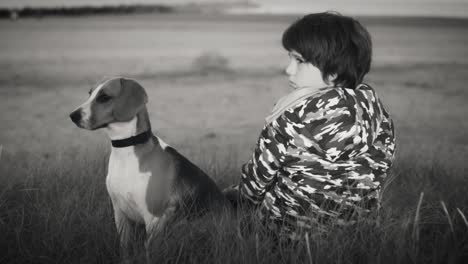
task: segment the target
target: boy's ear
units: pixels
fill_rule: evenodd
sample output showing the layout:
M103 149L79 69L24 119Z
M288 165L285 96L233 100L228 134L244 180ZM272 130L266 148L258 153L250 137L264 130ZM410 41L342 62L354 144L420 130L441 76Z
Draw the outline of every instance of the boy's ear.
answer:
M325 81L327 84L331 84L336 85L335 83L336 77L337 79L337 74L333 74L329 75Z
M134 80L130 79L120 78L120 92L118 97L115 103L113 114L116 121L122 122L131 120L134 117L143 109L148 101L147 95L143 87L138 83Z

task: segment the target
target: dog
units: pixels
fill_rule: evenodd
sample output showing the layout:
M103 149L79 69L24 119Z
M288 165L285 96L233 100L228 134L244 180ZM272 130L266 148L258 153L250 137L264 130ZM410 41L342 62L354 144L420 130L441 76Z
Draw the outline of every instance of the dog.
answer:
M103 82L89 91L90 97L80 106L70 114L71 120L80 128L91 130L104 129L111 141L112 147L109 159L106 181L107 190L112 202L116 226L120 240L121 254L124 258L129 256L131 237L135 224L144 224L146 232L146 251L148 255L151 240L177 215L196 215L215 208L225 203L225 198L218 187L206 173L178 152L152 133L150 121L146 105L148 101L148 97L143 87L136 80L118 77Z

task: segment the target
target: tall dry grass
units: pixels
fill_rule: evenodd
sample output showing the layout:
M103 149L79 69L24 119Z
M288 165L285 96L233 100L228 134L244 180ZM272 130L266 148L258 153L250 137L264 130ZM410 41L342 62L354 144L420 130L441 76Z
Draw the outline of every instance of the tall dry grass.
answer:
M329 233L313 231L294 243L271 234L255 217L254 212L250 209L235 211L226 209L222 212L212 213L189 222L172 222L154 244L153 263L463 263L468 257L468 226L466 220L468 212L468 179L458 171L440 164L414 167L411 160L397 162L385 191L384 208L377 217L378 221L363 219L351 226L332 226ZM106 149L98 147L79 150L70 149L48 159L27 153L3 154L0 161L0 232L1 263L113 263L119 261L118 243L110 201L105 190ZM237 177L237 168L227 160L199 153L206 157L201 165L221 186L234 182ZM144 251L134 257L140 261L144 261Z

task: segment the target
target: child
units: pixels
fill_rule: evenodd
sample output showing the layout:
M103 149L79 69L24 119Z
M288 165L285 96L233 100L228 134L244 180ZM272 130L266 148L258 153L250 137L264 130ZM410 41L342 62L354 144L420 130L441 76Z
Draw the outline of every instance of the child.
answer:
M225 191L228 197L236 196L260 207L259 214L275 231L294 239L302 232L315 228L324 229L332 219L337 223L350 221L377 209L380 203L380 190L394 159L395 145L393 122L372 87L361 82L370 69L372 49L370 35L360 23L352 18L328 12L307 15L293 23L283 34L282 42L291 57L286 71L292 91L278 101L272 112L267 118L250 161L242 166L240 185Z

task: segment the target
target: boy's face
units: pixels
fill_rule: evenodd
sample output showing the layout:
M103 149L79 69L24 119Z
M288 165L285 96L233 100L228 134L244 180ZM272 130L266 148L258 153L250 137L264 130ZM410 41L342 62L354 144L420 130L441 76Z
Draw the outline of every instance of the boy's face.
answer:
M317 89L330 86L322 78L322 72L316 67L312 63L306 62L302 55L297 52L293 50L289 52L290 61L285 71L289 78L289 84L291 88L296 89L307 87L317 88Z

